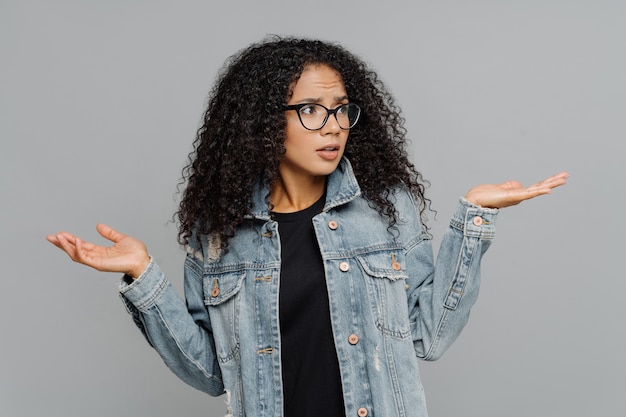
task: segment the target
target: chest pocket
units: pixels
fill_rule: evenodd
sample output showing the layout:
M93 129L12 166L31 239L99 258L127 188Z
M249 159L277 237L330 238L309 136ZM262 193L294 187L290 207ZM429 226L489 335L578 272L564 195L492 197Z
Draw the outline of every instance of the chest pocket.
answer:
M232 272L217 274L205 274L203 279L204 299L206 306L217 306L229 300L237 294L242 287L245 276L245 271L235 271L237 272Z
M216 273L204 273L203 282L204 303L207 307L210 315L212 330L215 336L216 353L222 366L231 362L238 357L240 316L241 292L246 274L245 270Z
M399 251L386 250L356 256L364 275L364 279L367 290L367 294L376 327L385 334L402 339L411 337L406 296L406 281L408 277L403 254Z

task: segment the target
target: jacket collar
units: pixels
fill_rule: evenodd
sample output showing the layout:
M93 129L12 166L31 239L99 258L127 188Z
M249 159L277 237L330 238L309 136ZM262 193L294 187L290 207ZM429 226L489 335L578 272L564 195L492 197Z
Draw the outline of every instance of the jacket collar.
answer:
M345 155L336 169L328 177L326 193L326 201L323 211L328 211L338 206L345 204L361 195L361 190L358 184L350 163ZM270 220L269 206L268 202L269 190L267 186L262 185L260 180L256 185L253 197L251 213L244 218L254 218L262 220Z

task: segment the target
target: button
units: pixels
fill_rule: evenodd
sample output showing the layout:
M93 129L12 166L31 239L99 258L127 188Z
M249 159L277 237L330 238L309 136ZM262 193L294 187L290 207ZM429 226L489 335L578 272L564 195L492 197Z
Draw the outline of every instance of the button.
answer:
M335 221L332 220L328 222L328 227L332 230L336 230L338 227L338 223Z
M350 267L349 263L344 261L339 264L339 269L343 272L347 272L350 268Z
M476 226L481 226L483 224L483 220L482 217L478 216L477 216L473 218L473 224Z
M392 262L392 269L396 271L402 270L401 269L401 265L397 261L393 261L395 262Z
M366 417L368 414L368 410L364 407L360 407L357 412L359 417Z
M359 339L359 337L355 334L351 334L348 339L349 343L352 345L356 345L358 343Z
M214 278L213 281L213 287L211 292L211 296L214 298L218 297L220 293L219 284L219 282L217 278Z

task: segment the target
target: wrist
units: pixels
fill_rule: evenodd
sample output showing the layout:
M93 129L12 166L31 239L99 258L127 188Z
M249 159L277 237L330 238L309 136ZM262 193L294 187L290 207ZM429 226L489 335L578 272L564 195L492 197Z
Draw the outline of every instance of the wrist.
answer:
M463 198L472 205L480 207L482 206L477 200L474 195L470 192L468 192Z
M134 265L126 274L132 278L134 280L138 279L144 272L147 268L150 262L151 258L147 253L143 258Z

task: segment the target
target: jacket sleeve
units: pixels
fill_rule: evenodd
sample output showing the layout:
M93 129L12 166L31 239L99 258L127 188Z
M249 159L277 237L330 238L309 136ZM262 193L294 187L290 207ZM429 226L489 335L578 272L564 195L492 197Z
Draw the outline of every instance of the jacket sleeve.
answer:
M177 294L156 263L152 260L143 274L136 280L130 284L123 281L120 285L120 295L133 319L141 330L151 346L155 348L166 364L178 377L188 384L210 395L216 396L225 393L217 358L210 320L204 301L201 269L188 255L185 265L185 286L186 304Z
M430 238L424 233L409 246L406 253L409 276L407 289L409 316L416 355L426 360L437 360L457 338L468 320L470 311L478 296L480 281L480 265L482 256L488 248L494 236L496 219L498 210L479 207L461 199L441 243L436 262L434 263Z

